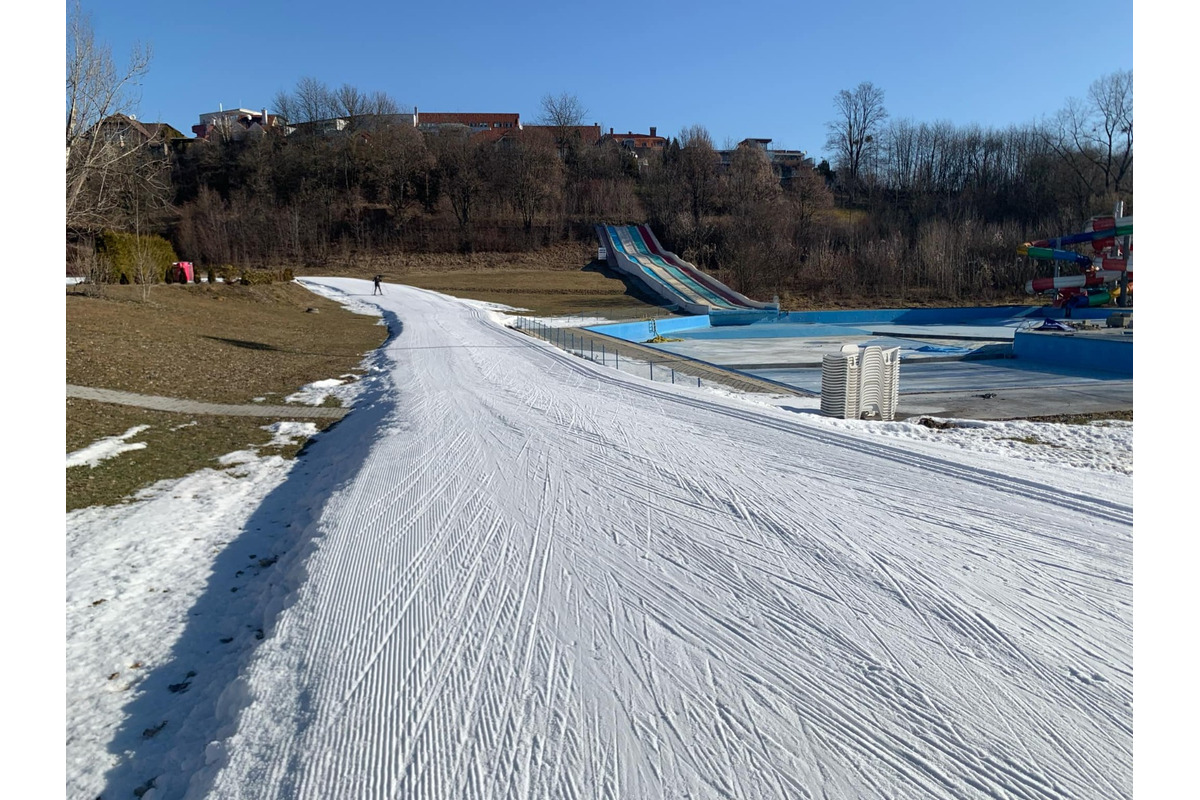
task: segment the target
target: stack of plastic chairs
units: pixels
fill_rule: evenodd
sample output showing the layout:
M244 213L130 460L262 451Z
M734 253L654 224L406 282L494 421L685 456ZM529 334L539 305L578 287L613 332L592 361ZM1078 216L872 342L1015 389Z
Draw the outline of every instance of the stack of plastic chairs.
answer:
M878 346L866 346L863 350L859 375L858 410L856 417L866 416L871 417L880 417L881 407L883 361L882 348Z
M858 418L859 356L858 348L853 345L845 345L840 353L824 355L822 364L821 412L826 415L846 419Z
M889 421L894 420L899 398L899 348L886 349L873 345L861 349L854 345L844 345L839 353L824 355L822 363L821 411L824 415L846 419L872 418Z
M881 419L888 421L894 420L899 401L899 368L900 364L899 347L882 350L882 367L881 402L880 413Z

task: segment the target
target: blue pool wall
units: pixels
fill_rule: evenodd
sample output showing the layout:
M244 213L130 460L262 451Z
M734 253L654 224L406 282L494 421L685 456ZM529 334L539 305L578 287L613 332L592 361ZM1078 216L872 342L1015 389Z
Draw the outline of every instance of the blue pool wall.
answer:
M1106 371L1133 377L1133 335L1109 336L1092 336L1030 331L1017 331L1014 337L1013 354L1017 360Z
M1001 324L1005 321L1038 320L1046 318L1062 319L1065 315L1063 310L1045 306L998 306L992 307L935 308L927 309L881 309L771 313L750 324L721 326L722 338L754 338L788 336L870 335L871 330L857 330L852 326L876 323L887 323L908 325L959 324ZM708 315L693 315L654 320L659 335L668 336L675 333L697 332L714 329ZM588 329L630 342L644 342L651 338L650 321L639 321L592 326ZM1073 319L1106 319L1114 310L1110 308L1073 309ZM791 324L806 326L793 332L786 328Z

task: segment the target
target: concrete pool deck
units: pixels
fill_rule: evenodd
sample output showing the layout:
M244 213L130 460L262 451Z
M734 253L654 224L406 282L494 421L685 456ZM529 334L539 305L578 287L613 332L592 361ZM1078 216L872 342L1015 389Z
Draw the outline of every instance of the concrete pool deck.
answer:
M698 361L737 375L764 379L777 386L791 387L811 396L820 392L822 356L838 352L843 345L898 347L901 355L899 419L924 415L981 419L1002 419L1131 411L1133 406L1132 368L1122 364L1086 363L1058 358L1046 361L1013 357L1016 334L1042 322L1025 314L985 317L975 308L961 322L917 320L912 325L890 320L855 318L854 313L837 312L838 319L808 324L798 319L713 327L702 317L657 322L657 331L664 337L680 340L640 345L663 354ZM1132 353L1132 330L1104 329L1102 317L1092 316L1086 323L1089 329L1060 334L1064 339L1123 341ZM628 341L641 333L626 323L620 326L592 326L588 331L608 335L607 327ZM881 312L863 312L864 318Z

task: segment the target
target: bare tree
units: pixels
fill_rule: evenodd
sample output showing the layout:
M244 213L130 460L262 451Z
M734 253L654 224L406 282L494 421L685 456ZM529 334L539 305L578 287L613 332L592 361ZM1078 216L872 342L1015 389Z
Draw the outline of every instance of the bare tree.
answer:
M67 27L66 72L66 225L71 230L86 230L104 225L119 203L120 192L137 173L139 148L112 141L102 130L102 123L116 115L127 114L136 106L138 84L149 68L151 53L149 46L135 46L124 68L117 66L107 45L96 42L90 19L77 1L70 9Z
M290 123L309 123L338 118L346 120L350 129L355 130L370 126L372 118L389 117L401 112L399 104L386 93L379 91L369 93L351 85L343 84L339 89L330 89L327 85L313 77L305 77L299 80L294 92L278 91L273 100L275 110Z
M862 82L852 91L842 90L835 96L834 103L838 113L837 118L827 124L828 136L825 146L831 150L838 168L843 171L849 184L853 186L859 183L863 168L877 147L882 124L887 118L888 114L884 106L884 91L869 82Z
M729 169L725 176L725 185L730 209L736 216L751 213L756 209L781 197L782 189L779 178L774 171L768 153L762 148L749 143L733 149Z
M293 93L278 92L274 99L276 109L291 123L308 123L329 119L338 116L340 102L337 93L329 89L326 84L311 76L300 78Z
M396 101L382 91L368 93L348 84L344 85L332 94L336 116L347 119L349 130L358 130L375 126L374 123L389 122L391 117L400 113L400 107Z
M1133 74L1131 69L1114 73L1096 80L1090 88L1088 97L1096 110L1098 123L1092 130L1092 140L1099 156L1097 160L1104 174L1106 188L1120 192L1122 182L1132 167L1133 153Z
M542 132L526 130L517 136L507 148L493 151L491 179L499 193L519 214L526 236L531 237L534 222L538 214L546 209L562 195L562 164L555 154L552 142Z
M702 215L711 210L712 204L719 187L717 168L719 159L713 146L711 136L703 126L697 124L685 128L681 133L679 139L679 176L686 192L694 227L698 232Z
M349 118L355 118L368 113L369 98L366 93L348 84L343 84L343 86L332 93L332 100L338 116Z
M538 119L539 124L553 128L554 134L560 157L565 157L570 141L572 129L582 125L588 113L576 96L563 91L558 95L547 94L542 97L541 102L542 113Z
M576 96L564 92L556 96L549 94L542 97L541 102L542 113L539 119L539 124L555 127L570 127L582 125L588 112Z
M473 246L472 230L473 214L483 188L480 166L482 150L466 129L443 128L429 137L430 148L436 159L437 182L449 201L460 228L462 249L469 251Z
M1051 120L1040 127L1041 139L1069 174L1078 214L1085 215L1094 211L1096 205L1107 205L1114 194L1131 191L1133 152L1132 93L1132 70L1126 70L1105 76L1092 83L1086 99L1069 98L1065 106Z

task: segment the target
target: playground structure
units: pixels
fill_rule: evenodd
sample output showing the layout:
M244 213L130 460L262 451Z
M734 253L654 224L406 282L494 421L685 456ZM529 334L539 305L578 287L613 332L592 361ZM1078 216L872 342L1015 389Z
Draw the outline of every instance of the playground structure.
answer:
M596 225L596 231L608 265L618 271L635 279L652 293L689 314L709 314L714 311L740 313L776 313L779 304L754 301L737 292L661 246L653 232L645 225Z
M1082 232L1023 244L1018 249L1018 254L1055 262L1055 277L1034 278L1026 283L1025 289L1028 294L1054 293L1054 306L1068 309L1108 305L1111 301L1122 307L1130 305L1133 273L1132 242L1133 216L1121 216L1122 206L1120 202L1113 216L1092 217ZM1075 265L1082 270L1080 274L1061 276L1059 265L1064 262ZM1063 248L1083 244L1090 245L1092 256Z

